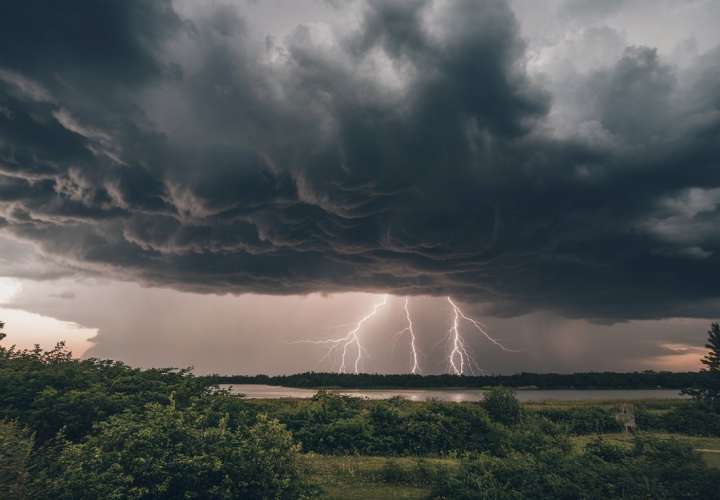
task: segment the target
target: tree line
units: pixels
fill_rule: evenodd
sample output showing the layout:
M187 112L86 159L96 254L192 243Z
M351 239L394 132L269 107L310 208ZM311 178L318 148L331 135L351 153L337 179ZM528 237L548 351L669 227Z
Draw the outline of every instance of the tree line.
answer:
M382 388L481 388L499 386L518 388L559 389L654 389L659 388L680 390L684 388L703 385L708 377L708 373L696 372L643 371L626 373L604 372L588 372L568 374L546 373L523 373L508 375L461 376L448 374L434 375L400 374L362 374L311 372L289 375L210 375L205 378L212 384L261 384L302 388L354 388L359 389Z

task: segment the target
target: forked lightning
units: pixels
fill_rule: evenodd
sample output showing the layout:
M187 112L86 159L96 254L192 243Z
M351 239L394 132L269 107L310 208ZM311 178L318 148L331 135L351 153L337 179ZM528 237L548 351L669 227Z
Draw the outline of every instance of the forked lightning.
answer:
M451 307L453 312L453 320L449 331L451 344L451 349L448 360L450 368L455 375L463 375L467 368L472 368L475 364L467 349L462 335L460 326L461 320L468 322L488 340L504 351L509 352L518 352L518 351L507 348L496 339L489 335L485 326L473 318L467 316L455 302L448 295L447 300Z
M448 357L448 365L450 372L456 375L463 375L467 372L473 373L480 371L466 346L462 330L462 323L469 324L487 340L502 350L508 352L518 352L505 346L487 332L487 328L477 320L465 314L451 297L447 295L446 299L452 309L452 321L449 331L450 351ZM322 359L326 358L341 348L341 355L338 369L339 373L345 373L351 364L355 374L359 373L361 361L366 350L362 341L362 332L366 323L378 314L381 308L388 304L388 295L384 294L381 301L374 304L369 312L353 325L353 328L341 337L318 340L300 340L292 343L303 343L328 345L329 349ZM406 296L404 300L404 311L406 326L396 334L401 335L408 333L412 363L409 371L414 374L420 373L419 353L415 328L410 309L410 299Z
M376 303L368 314L359 320L347 334L341 337L321 340L300 340L293 343L328 344L331 346L323 359L333 353L338 347L342 346L342 351L341 362L338 370L341 374L346 372L347 358L352 347L355 354L355 358L353 363L355 375L359 373L359 368L363 353L365 349L362 344L361 339L361 332L365 323L377 314L379 310L387 304L389 295L385 294L380 302Z
M410 338L410 348L412 356L412 361L411 374L417 374L420 370L418 358L418 352L416 342L416 337L414 327L409 308L409 298L406 296L404 300L404 308L407 324L407 326L402 330L398 332L398 335L408 333Z

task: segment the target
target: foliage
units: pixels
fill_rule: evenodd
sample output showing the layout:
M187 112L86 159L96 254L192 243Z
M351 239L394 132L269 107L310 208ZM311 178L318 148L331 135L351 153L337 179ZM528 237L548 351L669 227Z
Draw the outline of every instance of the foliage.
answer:
M555 408L550 407L532 411L534 413L562 426L564 430L572 434L580 435L585 434L593 434L615 432L620 432L622 427L615 417L613 408L593 407Z
M371 401L320 392L313 400L295 401L252 401L245 408L246 416L256 412L268 413L286 425L307 451L325 454L357 454L395 456L424 455L447 455L472 451L485 451L496 454L505 454L512 450L529 450L566 446L569 440L558 426L538 415L530 415L519 425L510 427L490 419L483 405L474 403L445 403L434 401L415 403L401 400Z
M187 370L158 369L148 370L133 369L119 362L92 359L84 360L74 359L61 341L53 350L45 351L38 346L31 350L18 350L14 346L9 348L0 347L0 419L19 420L34 432L39 443L43 443L62 430L67 438L78 441L91 430L93 423L128 409L140 412L149 402L168 403L172 394L179 405L187 405L192 398L204 392L206 382L191 376Z
M438 479L433 492L434 498L471 499L514 499L537 498L570 499L598 499L615 498L638 499L715 498L720 472L708 470L697 453L687 446L671 441L654 441L638 437L633 448L628 449L598 441L590 443L583 453L574 455L555 450L534 454L518 454L503 458L481 455L463 460L459 470Z
M245 400L227 395L228 403L213 411L234 415L237 421L245 421L259 413L265 413L283 422L302 443L305 450L325 454L364 454L397 456L426 455L448 455L469 452L486 452L502 455L515 451L560 448L567 446L568 434L581 435L616 432L623 430L615 417L616 405L534 405L528 408L523 404L520 422L512 427L490 419L483 404L472 403L412 402L399 399L380 401L363 400L321 391L312 400ZM684 401L677 401L670 404L645 404L635 413L639 429L675 432L707 436L715 435L718 416Z
M720 324L716 323L713 323L709 332L708 333L708 343L704 346L711 351L700 361L707 367L706 371L716 374L720 373Z
M50 483L49 489L56 498L79 499L114 498L149 499L199 498L203 499L260 498L299 498L306 490L298 471L297 461L299 449L288 432L276 421L262 417L250 428L230 428L224 419L216 425L209 425L206 416L196 408L178 409L175 404L163 405L152 403L144 414L125 412L111 417L98 425L95 432L80 443L66 443L59 457L60 471Z
M33 444L33 437L26 431L13 422L5 421L0 421L0 498L7 498L20 499L29 498L27 488L29 477L29 465Z
M487 392L483 401L483 405L489 416L494 420L502 423L506 425L514 425L519 422L521 413L520 403L517 399L513 390L508 388L500 387L496 387Z
M368 401L320 392L313 400L284 405L279 402L257 404L258 411L268 412L285 424L302 444L305 450L319 453L342 454L353 453L391 455L432 454L445 454L455 451L496 449L509 431L501 425L492 422L481 405L431 402L420 404L409 404L401 400L389 401Z
M713 322L708 333L708 341L705 346L709 351L701 361L706 367L701 371L707 376L691 388L685 390L686 393L690 394L698 401L709 408L720 414L720 324Z
M222 391L209 391L206 381L193 376L186 370L139 370L111 361L73 359L61 342L53 350L0 348L0 418L16 420L39 436L34 448L28 433L6 424L0 426L0 476L4 490L23 488L33 498L204 498L299 498L309 491L297 463L299 448L292 436L280 423L257 413L249 414L241 410L247 403ZM0 498L22 498L19 492L7 493L1 490ZM33 480L26 485L28 467L33 471Z
M711 411L702 403L686 406L682 406L660 414L643 410L636 415L636 420L639 428L648 431L660 431L693 435L698 436L720 436L720 413Z
M514 428L501 443L499 448L495 449L495 454L502 456L507 456L517 452L524 453L532 453L536 454L552 450L564 453L570 452L572 446L567 434L563 432L562 428L548 420L541 417L537 418L525 418L522 423Z

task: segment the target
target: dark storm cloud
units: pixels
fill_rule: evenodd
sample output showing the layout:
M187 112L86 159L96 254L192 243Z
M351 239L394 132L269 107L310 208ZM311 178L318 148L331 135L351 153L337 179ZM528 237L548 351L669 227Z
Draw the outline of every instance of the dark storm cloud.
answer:
M454 294L469 300L493 302L498 313L512 315L542 308L598 320L716 314L720 279L718 228L720 168L720 57L717 51L703 55L682 80L652 47L628 47L616 63L570 81L567 92L579 120L576 135L555 136L546 123L556 97L525 74L526 47L511 9L502 1L427 2L368 2L360 25L335 44L320 43L310 27L301 26L285 40L252 38L246 20L227 6L193 19L181 19L168 2L32 2L9 2L0 7L0 227L17 237L34 241L57 262L95 272L108 272L147 283L203 292L307 293L312 291L385 290L400 294Z

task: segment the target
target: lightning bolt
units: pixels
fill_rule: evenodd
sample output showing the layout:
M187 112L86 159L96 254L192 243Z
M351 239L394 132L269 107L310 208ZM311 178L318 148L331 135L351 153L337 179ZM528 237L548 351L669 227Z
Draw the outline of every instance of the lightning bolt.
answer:
M328 351L322 359L324 360L329 356L337 349L342 347L342 352L340 365L338 369L339 373L345 373L347 369L349 354L352 349L355 353L355 358L353 364L355 374L359 374L359 368L363 353L366 351L361 342L361 331L366 322L375 316L379 311L383 307L388 303L388 295L384 294L380 302L374 304L370 312L355 323L353 328L342 337L320 340L302 340L291 342L295 344L300 343L318 344L330 345Z
M482 371L472 357L465 343L462 330L463 323L469 324L487 340L505 352L520 352L507 347L489 334L485 325L465 313L448 295L446 298L452 310L452 322L448 334L451 348L448 358L449 366L452 373L456 375L462 375L468 371L473 373ZM355 323L351 324L352 328L344 335L340 337L317 340L299 340L290 343L297 344L301 343L330 346L320 361L323 361L335 352L341 349L340 363L338 369L339 373L346 373L350 365L354 373L358 375L363 354L367 352L362 342L362 331L365 324L375 316L388 302L388 294L384 294L379 302L373 305L370 311ZM409 344L412 357L411 373L416 374L420 372L419 356L415 328L410 310L409 296L405 296L404 301L404 311L407 325L397 333L398 338L406 332L409 336Z
M410 337L410 347L412 355L412 362L411 373L416 374L419 372L420 368L419 369L418 354L416 344L416 337L412 320L409 308L409 298L406 296L404 300L404 309L407 323L406 327L398 332L397 335L408 333Z
M451 307L453 312L453 319L449 334L452 347L449 356L449 364L452 370L455 375L464 375L467 366L471 368L476 365L465 346L465 342L460 329L461 320L468 322L488 340L505 352L520 352L506 347L487 332L485 325L474 319L466 315L458 305L448 295L447 300Z

